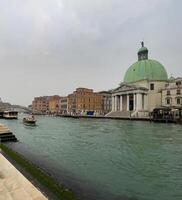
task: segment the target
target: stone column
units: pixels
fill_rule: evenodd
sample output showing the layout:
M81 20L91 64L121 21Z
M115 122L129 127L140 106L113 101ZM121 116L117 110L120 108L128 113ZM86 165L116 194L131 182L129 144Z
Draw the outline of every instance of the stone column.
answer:
M142 96L139 92L138 94L136 94L137 103L136 104L136 110L141 110L142 108Z
M114 99L115 104L114 102L115 108L114 106L114 111L117 111L117 96L115 96L115 101Z
M114 98L116 97L112 96L112 111L114 111L115 107L114 102L115 104Z
M129 94L127 94L127 111L129 111Z
M122 100L122 95L120 95L120 111L124 110L123 109Z
M144 94L144 110L148 110L148 95L146 94Z
M134 92L133 97L133 110L136 110L136 94Z
M137 110L141 109L138 107L140 107L139 102L140 104L139 100L140 101L138 92L136 95L136 110Z
M120 96L117 96L117 111L121 110L120 109Z

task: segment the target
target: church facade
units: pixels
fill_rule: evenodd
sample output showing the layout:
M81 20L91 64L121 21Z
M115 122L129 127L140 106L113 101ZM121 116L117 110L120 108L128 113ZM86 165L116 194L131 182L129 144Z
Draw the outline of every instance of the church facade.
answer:
M168 80L168 76L166 71L163 65L157 61L148 58L148 48L144 47L144 43L142 41L142 46L138 52L138 61L131 65L126 72L124 77L124 81L118 87L112 91L112 111L106 116L115 117L148 117L150 112L152 112L154 108L162 106L162 94L161 96L162 89L164 89Z

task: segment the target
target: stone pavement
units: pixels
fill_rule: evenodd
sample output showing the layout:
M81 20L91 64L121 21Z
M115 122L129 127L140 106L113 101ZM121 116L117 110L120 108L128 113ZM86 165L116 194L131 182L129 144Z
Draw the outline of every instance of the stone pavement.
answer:
M47 199L38 189L33 186L31 182L22 175L0 152L0 200L47 200Z

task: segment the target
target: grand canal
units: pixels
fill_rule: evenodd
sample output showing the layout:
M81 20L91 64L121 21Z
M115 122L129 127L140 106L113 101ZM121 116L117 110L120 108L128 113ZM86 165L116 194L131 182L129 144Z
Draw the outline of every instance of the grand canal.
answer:
M10 146L31 161L42 167L59 181L64 183L68 187L73 189L80 198L86 200L124 200L130 197L139 200L182 200L182 126L171 124L156 124L148 122L136 121L126 121L102 119L78 119L46 117L38 117L38 126L34 127L28 127L22 124L22 115L19 120L9 121L1 120L0 123L6 124L18 138L19 142L12 144Z

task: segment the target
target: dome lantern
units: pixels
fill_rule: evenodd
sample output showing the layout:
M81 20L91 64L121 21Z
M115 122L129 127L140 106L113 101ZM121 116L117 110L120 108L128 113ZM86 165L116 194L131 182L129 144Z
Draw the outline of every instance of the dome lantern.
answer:
M168 76L166 71L163 65L157 61L156 60L148 59L148 50L145 46L144 48L144 42L141 42L142 47L139 49L138 54L138 61L129 67L125 74L124 78L124 82L126 83L130 83L143 80L154 81L166 81L168 80Z
M148 58L148 49L144 46L144 42L142 40L141 45L143 46L139 49L138 54L138 61L143 60L149 59Z

